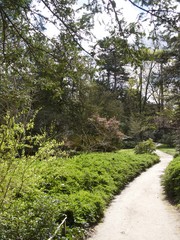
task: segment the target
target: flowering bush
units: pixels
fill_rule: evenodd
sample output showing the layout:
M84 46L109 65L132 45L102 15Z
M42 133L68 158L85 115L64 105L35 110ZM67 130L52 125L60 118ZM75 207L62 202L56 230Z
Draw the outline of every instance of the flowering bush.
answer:
M93 115L92 117L88 119L89 123L89 134L88 132L89 140L89 145L91 149L105 151L110 151L115 150L121 148L122 138L123 140L124 134L119 130L120 126L120 122L115 119L115 117L109 119L101 117L98 115Z

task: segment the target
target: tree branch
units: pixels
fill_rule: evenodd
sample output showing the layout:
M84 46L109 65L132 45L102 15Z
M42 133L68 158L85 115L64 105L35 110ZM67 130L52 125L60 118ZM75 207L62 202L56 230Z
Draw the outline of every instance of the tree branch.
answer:
M0 8L0 12L3 24L2 27L3 28L2 31L2 39L3 51L3 55L5 55L5 45L6 33L6 29L5 25L6 27L4 16L2 11L1 10Z
M66 29L73 39L73 40L80 48L82 50L86 53L92 57L91 53L90 53L76 40L75 36L77 36L78 38L76 31L75 33L74 29L70 28L71 27L67 25L69 24L66 24L64 20L62 19L55 13L53 11L49 6L45 0L42 0L43 3L46 7L53 15L54 16L63 24Z
M143 11L144 12L145 12L151 15L156 17L157 18L161 19L162 22L166 22L167 23L177 31L179 32L179 28L173 24L172 25L172 21L167 18L165 18L154 13L156 11L152 10L153 11L149 10L148 10L138 5L131 0L128 0L129 2L137 8Z

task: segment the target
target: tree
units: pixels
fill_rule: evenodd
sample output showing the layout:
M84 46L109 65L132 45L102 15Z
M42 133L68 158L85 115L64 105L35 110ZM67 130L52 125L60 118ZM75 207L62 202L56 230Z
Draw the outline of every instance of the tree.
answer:
M122 93L124 88L126 87L126 83L128 79L128 75L125 69L125 65L128 63L127 60L127 51L128 45L127 41L117 36L111 36L98 41L98 46L99 46L97 58L98 58L97 63L99 65L100 69L101 79L98 81L102 81L107 88L107 89L111 89L113 92L118 91Z
M46 1L42 0L38 2L48 10L50 17L45 16L40 10L38 4L24 0L17 2L1 0L0 17L1 45L3 50L1 56L1 88L0 92L1 98L1 114L5 113L5 108L15 113L24 108L32 111L40 109L36 122L37 132L43 127L50 129L53 123L59 129L57 134L63 130L68 132L72 130L78 134L86 128L84 124L91 115L90 112L97 111L102 116L109 118L115 116L124 123L124 129L128 129L128 120L138 112L143 118L157 110L150 110L151 107L155 108L155 104L151 104L150 100L153 99L162 111L166 103L165 97L167 86L177 85L172 77L171 83L165 80L168 69L165 62L161 63L162 55L156 60L156 53L148 50L140 44L141 38L144 34L140 30L136 23L126 24L122 17L115 1L110 1L105 5L99 1L90 1L77 11L84 10L82 14L77 16L74 6L75 1L68 0L64 2L51 0ZM160 40L158 25L163 22L162 36L166 39L170 47L170 42L163 31L167 30L172 40L175 33L174 47L177 43L176 25L169 20L177 20L174 3L169 9L170 0L168 2L158 1L129 1L145 13L139 17L139 26L145 15L154 17L150 19L154 27L149 36L154 43ZM92 61L83 54L88 54L82 46L81 42L85 35L90 34L95 14L104 11L112 15L112 26L110 36L99 41L94 52L100 73L96 75L97 84L93 83L95 68L95 61L90 68L86 66ZM137 89L130 87L129 78L127 71L127 64L138 67L140 76L136 84ZM44 32L46 22L50 22L59 28L59 34L57 38L48 39ZM128 39L131 35L135 36L135 45L129 44ZM101 97L97 107L95 102L98 93ZM170 65L171 69L178 64L178 59L175 64ZM77 127L76 123L80 121L81 125ZM160 72L156 71L160 65ZM87 98L91 96L91 103ZM104 94L100 94L101 89ZM146 72L149 67L149 73Z
M1 30L1 41L3 51L1 55L1 88L0 92L1 98L1 117L9 110L11 114L15 114L22 109L34 111L41 109L37 115L36 124L37 132L42 128L49 128L52 123L63 121L63 125L65 125L66 120L62 118L62 110L67 104L67 108L63 110L63 113L67 112L68 105L72 99L78 93L77 87L80 81L79 78L85 78L85 68L81 61L86 58L81 55L80 50L81 46L79 42L81 38L80 33L88 22L88 18L84 23L81 19L74 21L74 11L71 7L75 1L60 2L54 1L40 1L49 11L53 17L49 18L42 15L38 10L38 4L33 5L30 1L21 1L17 3L13 1L3 1L0 8L1 14L1 20L0 24ZM59 26L60 33L58 37L50 39L44 34L45 22L48 21ZM72 96L69 102L69 96ZM58 119L61 114L61 120ZM89 76L93 74L89 72Z

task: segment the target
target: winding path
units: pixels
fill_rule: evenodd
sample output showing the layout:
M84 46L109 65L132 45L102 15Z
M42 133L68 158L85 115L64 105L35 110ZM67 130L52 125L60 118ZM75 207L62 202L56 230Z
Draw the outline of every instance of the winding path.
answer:
M157 154L160 156L161 162L155 165L135 179L124 191L114 199L112 203L106 212L103 222L98 225L93 231L92 236L87 240L180 240L180 213L166 201L161 184L161 176L168 164L172 160L172 156L169 155L157 150Z

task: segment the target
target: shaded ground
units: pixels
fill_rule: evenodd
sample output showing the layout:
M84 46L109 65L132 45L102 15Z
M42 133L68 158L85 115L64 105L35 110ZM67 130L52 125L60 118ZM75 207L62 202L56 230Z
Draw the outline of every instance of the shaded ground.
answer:
M163 194L163 189L161 185L161 176L164 170L173 157L158 150L157 153L161 157L161 162L157 164L134 180L122 193L115 198L110 206L106 211L104 220L94 229L92 235L88 240L180 240L180 213L165 200L165 196Z

